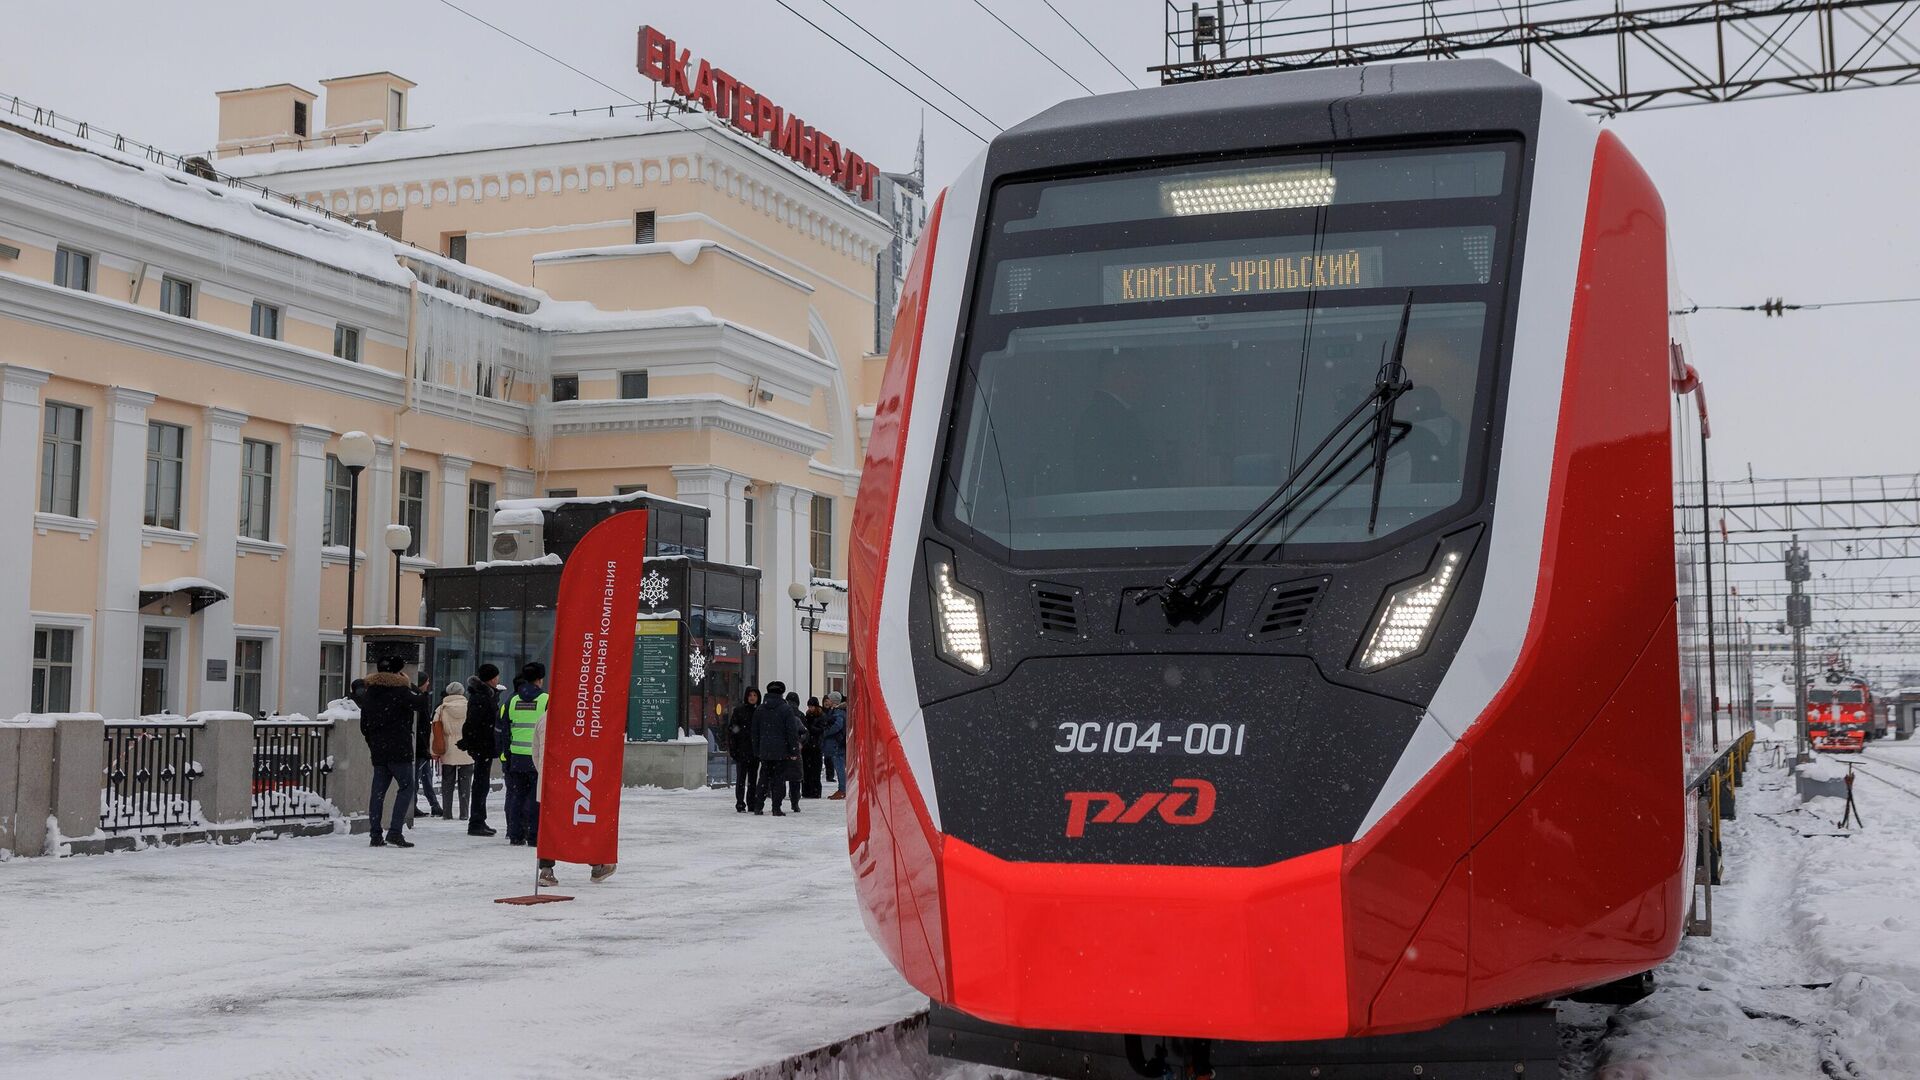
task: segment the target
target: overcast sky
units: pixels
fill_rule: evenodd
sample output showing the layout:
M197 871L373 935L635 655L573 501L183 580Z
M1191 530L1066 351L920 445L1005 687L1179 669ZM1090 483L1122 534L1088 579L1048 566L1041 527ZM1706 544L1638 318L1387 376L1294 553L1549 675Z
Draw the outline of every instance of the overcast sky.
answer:
M91 4L11 4L7 63L0 70L0 90L170 149L201 151L216 141L216 89L289 81L315 90L323 77L388 68L418 82L409 111L413 124L614 103L616 94L432 0L338 0L319 6L185 0L169 5L97 0ZM1665 197L1683 287L1700 303L1750 303L1775 295L1806 302L1920 295L1920 224L1913 177L1920 172L1920 86L1685 108L1608 120L1648 169ZM1782 476L1920 471L1914 431L1920 376L1911 370L1920 304L1793 313L1779 320L1738 313L1694 315L1690 338L1712 402L1716 468L1721 475ZM634 71L634 28L649 21L888 169L909 167L923 105L771 0L684 4L582 0L537 4L459 0L460 5L635 98L648 98L651 86ZM1083 91L967 0L831 0L1003 126ZM1163 0L1054 0L1054 5L1143 86L1162 56ZM1125 81L1038 0L986 0L987 4L1098 93L1125 88ZM991 130L830 11L825 0L785 1L985 134ZM932 186L942 186L981 145L950 122L927 111L928 171Z

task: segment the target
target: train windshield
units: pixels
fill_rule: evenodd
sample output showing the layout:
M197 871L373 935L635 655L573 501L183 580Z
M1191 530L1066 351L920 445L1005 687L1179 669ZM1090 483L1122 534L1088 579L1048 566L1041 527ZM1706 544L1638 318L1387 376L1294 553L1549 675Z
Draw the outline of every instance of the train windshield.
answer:
M1372 391L1409 302L1412 310L1402 360L1413 387L1400 398L1375 529L1369 530L1371 452L1338 439L1316 462L1337 461L1329 481L1259 538L1256 551L1278 545L1362 545L1460 508L1476 495L1494 356L1507 287L1517 153L1502 143L1421 150L1294 155L1001 185L994 193L939 506L946 522L1024 562L1144 560L1210 544L1263 500Z
M1808 702L1813 705L1846 704L1865 704L1864 693L1857 688L1848 690L1808 690Z

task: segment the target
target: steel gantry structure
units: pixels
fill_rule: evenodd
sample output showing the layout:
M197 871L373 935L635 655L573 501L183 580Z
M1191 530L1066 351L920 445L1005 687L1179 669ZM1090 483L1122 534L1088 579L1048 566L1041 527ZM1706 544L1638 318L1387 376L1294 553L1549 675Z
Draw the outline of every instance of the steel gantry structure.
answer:
M1683 105L1895 85L1920 79L1920 48L1902 35L1920 0L1706 0L1677 4L1630 4L1620 0L1299 0L1210 0L1206 4L1166 0L1164 62L1153 70L1166 82L1389 61L1494 55L1534 78L1553 71L1572 81L1570 101L1600 114L1610 114Z

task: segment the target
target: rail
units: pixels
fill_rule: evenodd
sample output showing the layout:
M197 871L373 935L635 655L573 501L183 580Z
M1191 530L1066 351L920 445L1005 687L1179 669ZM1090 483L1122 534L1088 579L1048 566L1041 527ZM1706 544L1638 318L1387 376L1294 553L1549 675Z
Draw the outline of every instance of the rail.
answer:
M257 823L324 819L331 816L334 808L329 795L329 780L335 764L329 748L333 722L274 718L253 723L252 818Z
M204 773L195 751L203 724L179 718L150 718L137 721L108 721L104 726L104 761L100 827L107 832L181 827L200 823L200 811L193 787Z

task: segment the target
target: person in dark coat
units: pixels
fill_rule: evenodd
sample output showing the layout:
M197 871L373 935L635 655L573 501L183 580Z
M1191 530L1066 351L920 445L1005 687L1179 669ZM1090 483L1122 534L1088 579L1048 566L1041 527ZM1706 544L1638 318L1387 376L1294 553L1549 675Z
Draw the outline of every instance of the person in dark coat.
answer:
M424 678L414 687L418 702L414 719L416 792L425 794L429 807L428 813L435 817L444 816L434 785L434 760L431 747L432 719L435 709L430 679ZM411 804L417 815L417 803ZM412 826L411 815L407 825Z
M785 685L777 681L768 684L766 697L754 712L753 731L756 756L760 763L760 784L758 790L764 798L771 800L773 816L784 816L781 807L791 781L793 785L793 810L799 812L797 786L803 724L799 714L784 698ZM760 814L760 800L756 800L751 812Z
M837 786L836 792L827 798L834 800L844 800L847 782L846 765L847 731L847 715L844 703L837 693L829 693L826 700L826 722L823 729L821 741L828 779L836 780Z
M787 790L792 802L792 811L797 813L801 809L800 804L803 773L805 729L804 713L799 695L795 692L790 691L785 694L785 700L793 717L801 723L801 753L793 759L793 764L785 770L785 778L788 782Z
M737 812L746 813L757 777L757 765L752 744L752 717L761 699L759 689L748 687L743 702L732 711L726 728L727 750L736 770L735 791Z
M809 697L803 718L804 730L802 746L802 762L801 797L811 799L819 799L822 795L821 771L823 762L822 737L826 724L826 716L817 698Z
M366 679L367 686L354 700L361 710L360 729L367 743L373 768L369 816L372 846L414 847L404 836L403 827L414 801L416 781L414 725L422 704L409 679L401 673L406 663L396 656L379 660L377 672ZM386 790L390 783L399 785L390 822L384 837L381 828Z
M490 788L492 766L502 750L494 732L501 715L499 668L491 663L483 663L467 683L468 715L456 745L474 758L468 833L474 836L493 836L498 832L487 824L486 803Z

